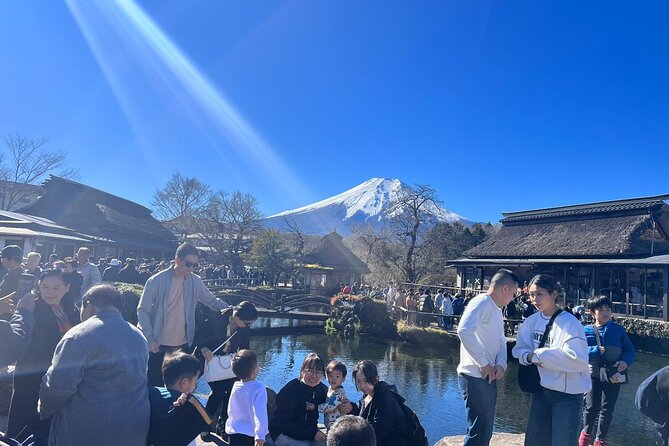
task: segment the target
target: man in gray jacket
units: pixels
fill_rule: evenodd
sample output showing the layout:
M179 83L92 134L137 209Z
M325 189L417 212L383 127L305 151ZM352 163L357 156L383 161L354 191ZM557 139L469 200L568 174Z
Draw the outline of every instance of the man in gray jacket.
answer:
M222 310L228 307L227 303L215 297L208 289L200 277L192 272L198 267L199 253L196 247L189 243L183 243L177 248L174 266L156 274L147 281L138 305L138 326L148 341L150 356L148 368L149 385L163 386L161 370L162 362L165 353L183 349L193 344L195 336L195 309L198 301L214 310Z
M102 284L93 287L85 294L81 311L82 323L69 330L57 345L51 365L43 379L40 390L40 414L43 420L52 417L49 435L49 446L85 445L108 446L118 445L131 446L145 446L149 428L150 416L146 371L148 356L148 347L145 339L139 330L124 320L121 314L121 295L112 285Z

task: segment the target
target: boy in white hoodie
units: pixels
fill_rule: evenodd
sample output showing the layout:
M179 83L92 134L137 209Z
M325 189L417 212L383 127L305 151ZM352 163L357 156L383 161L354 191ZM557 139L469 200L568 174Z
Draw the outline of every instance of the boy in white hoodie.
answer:
M529 291L532 304L539 310L526 319L518 330L517 341L512 353L523 366L534 362L538 367L542 390L533 394L525 440L525 445L564 446L572 446L578 443L583 397L591 388L591 383L588 365L588 352L584 328L574 316L558 308L557 301L561 288L558 282L551 276L542 274L534 277L530 282ZM543 348L538 348L551 317L558 312Z

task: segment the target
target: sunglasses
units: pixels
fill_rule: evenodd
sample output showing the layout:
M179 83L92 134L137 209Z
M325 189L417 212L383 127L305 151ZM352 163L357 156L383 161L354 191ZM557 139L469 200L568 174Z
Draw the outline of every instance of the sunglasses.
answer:
M199 267L199 263L198 262L194 262L184 261L184 264L186 268L197 268Z

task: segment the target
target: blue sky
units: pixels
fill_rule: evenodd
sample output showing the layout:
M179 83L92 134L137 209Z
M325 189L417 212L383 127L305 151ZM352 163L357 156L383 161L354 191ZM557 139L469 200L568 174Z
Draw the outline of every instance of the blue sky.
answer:
M14 132L50 138L49 148L68 151L71 165L80 170L80 181L142 203L175 172L196 177L218 189L247 191L257 196L262 211L268 215L340 193L372 177L390 177L434 186L446 207L473 220L497 221L505 211L669 193L669 134L669 2L639 2L341 1L89 1L5 0L0 15L0 135Z

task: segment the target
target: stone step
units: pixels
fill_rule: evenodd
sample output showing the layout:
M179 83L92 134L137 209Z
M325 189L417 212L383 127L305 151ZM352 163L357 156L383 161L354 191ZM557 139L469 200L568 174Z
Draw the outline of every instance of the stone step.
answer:
M523 446L524 442L524 434L504 433L494 433L489 446ZM463 446L463 436L450 436L444 438L437 442L434 446Z

